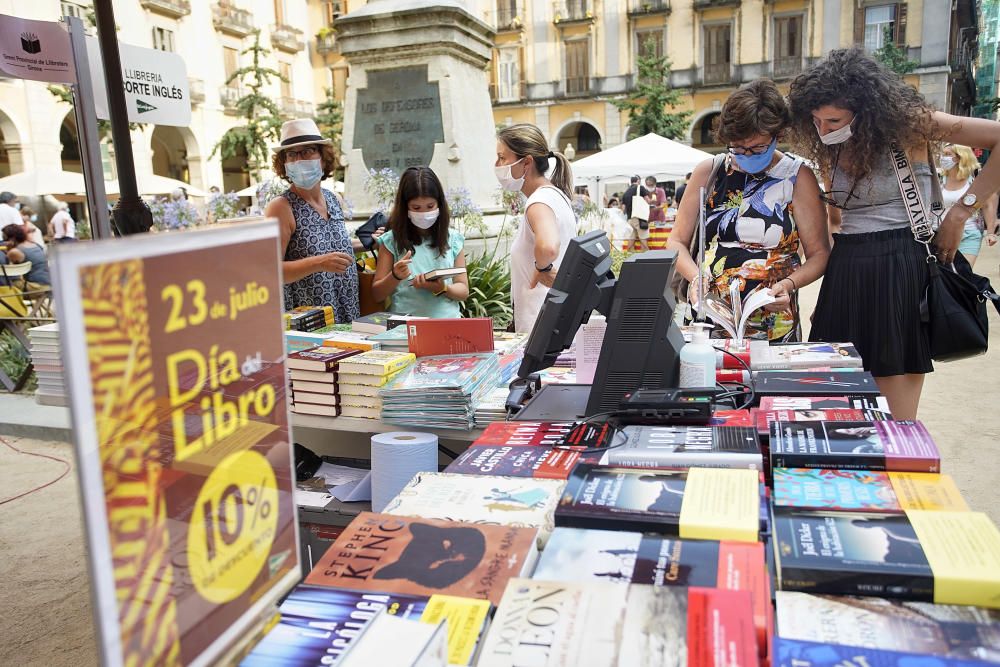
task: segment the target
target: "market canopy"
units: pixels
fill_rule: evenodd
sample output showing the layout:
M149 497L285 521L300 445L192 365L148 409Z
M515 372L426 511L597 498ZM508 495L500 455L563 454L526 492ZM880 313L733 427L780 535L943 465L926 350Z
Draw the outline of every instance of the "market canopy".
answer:
M139 195L168 195L178 188L184 188L188 196L199 197L207 196L206 192L197 188L186 182L158 175L141 173L137 175ZM120 187L117 180L106 181L106 191L109 196L120 194Z
M581 182L628 178L633 175L638 175L644 178L650 175L656 176L658 181L683 179L700 162L713 158L711 154L661 136L651 133L579 160L572 164L572 170L575 181Z
M19 196L29 197L49 195L56 195L79 194L85 191L84 179L82 173L46 168L19 172L0 179L0 191L9 191Z

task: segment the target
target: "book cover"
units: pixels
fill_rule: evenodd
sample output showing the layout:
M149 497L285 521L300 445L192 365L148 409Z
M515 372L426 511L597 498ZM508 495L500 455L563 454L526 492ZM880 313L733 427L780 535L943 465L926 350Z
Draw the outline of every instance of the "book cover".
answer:
M414 362L416 356L411 353L396 352L379 350L375 350L356 355L338 367L338 372L344 374L358 374L374 376L386 376L391 375L405 368Z
M539 538L541 547L554 527L553 513L565 484L562 480L456 474L435 472L418 472L411 480L389 503L383 510L384 514L422 517L471 523L541 528Z
M338 372L338 381L341 387L342 391L349 392L354 387L370 387L381 388L396 378L405 368L397 371L389 375L372 375L360 373L346 373Z
M408 346L408 336L406 328L401 326L397 326L376 334L371 334L367 340L380 342L383 347L390 345Z
M930 565L915 531L905 516L836 512L810 512L775 508L774 516L774 545L780 590L851 595L864 595L934 601L934 579Z
M427 317L423 316L396 314L388 318L387 323L387 331L399 328L411 320L428 319ZM406 337L406 333L404 328L400 333L402 333L404 340Z
M449 663L445 623L428 624L412 619L404 619L380 611L363 627L337 663L341 667L370 667L377 664L396 665L400 667L444 667Z
M715 410L708 424L710 426L725 426L732 427L736 426L747 427L751 427L755 426L755 421L749 410L744 409L742 410Z
M980 667L996 664L998 659L983 660L973 659L964 659L948 656L946 663L939 655L911 653L819 642L794 640L777 637L774 641L774 658L772 662L773 667ZM994 649L987 647L993 659Z
M754 374L756 393L761 396L778 396L793 395L816 396L876 395L880 393L873 377L870 373L862 371L809 372L805 371L761 371Z
M969 511L951 476L943 474L915 473L888 473L875 471L795 468L775 468L773 472L774 506L810 510L836 510L899 513L912 509L959 511Z
M327 372L335 369L343 360L359 354L358 350L352 350L333 347L321 346L289 354L286 364L289 369L297 370Z
M443 278L451 278L466 274L466 267L452 267L450 268L442 268L429 271L423 274L427 280L435 280Z
M344 349L356 349L362 352L376 350L380 349L380 343L376 341L372 341L368 339L367 335L358 333L353 331L339 332L326 335L322 344L324 345L338 347Z
M748 542L757 542L760 518L759 473L749 469L692 468L688 470L667 470L614 467L580 463L573 469L555 513L555 526L646 531L697 539L734 540Z
M352 331L363 333L379 333L387 330L389 318L400 315L399 313L387 312L383 311L374 313L357 318L352 321Z
M769 436L771 424L775 422L824 421L830 422L837 421L874 421L888 418L882 413L870 410L839 408L832 409L768 410L758 409L755 414L756 421L755 425L760 435Z
M955 664L952 660L982 660L989 663L1000 663L1000 616L997 612L968 606L939 605L920 602L858 597L815 595L793 592L777 592L776 597L776 617L779 639L798 641L935 656L940 660L935 665ZM776 646L776 660L781 658L780 649Z
M378 590L421 595L444 594L488 600L498 603L508 580L530 572L537 557L536 544L538 529L464 523L362 512L344 531L319 561L306 579L306 583L359 590Z
M580 452L567 449L536 446L486 445L475 445L463 452L446 468L444 472L468 475L494 475L543 479L566 480L581 457Z
M564 439L572 430L575 424L571 422L498 422L489 424L482 433L472 444L477 445L544 446L551 446L563 444Z
M414 362L385 389L398 393L405 392L412 394L437 389L460 389L464 391L477 386L488 374L490 370L497 371L497 355L491 352L421 357ZM483 386L484 392L489 388ZM410 359L415 356L411 352Z
M554 581L603 581L620 585L643 584L658 586L693 586L747 591L751 593L754 620L759 648L766 650L772 611L771 597L763 544L722 541L677 539L633 532L568 528L555 529L539 559L533 578Z
M845 394L832 396L784 396L778 395L761 397L759 404L759 409L765 412L783 410L799 411L804 410L857 409L864 410L883 415L883 419L891 419L891 415L886 397L879 395L851 395Z
M875 470L936 473L940 471L940 455L935 443L921 421L853 421L831 422L814 421L796 422L773 422L771 426L770 449L771 463L773 468L823 468Z
M749 345L750 349L750 366L753 371L808 369L819 367L850 368L863 368L862 358L853 345L849 343L807 342L771 344L765 340L752 340Z
M700 426L626 426L624 432L627 441L620 446L609 449L605 457L606 464L633 467L673 467L677 468L697 466L707 467L763 469L763 460L759 442L755 429L747 427Z
M407 323L408 343L410 351L418 357L465 354L480 352L490 352L494 350L492 318L451 318L414 320Z

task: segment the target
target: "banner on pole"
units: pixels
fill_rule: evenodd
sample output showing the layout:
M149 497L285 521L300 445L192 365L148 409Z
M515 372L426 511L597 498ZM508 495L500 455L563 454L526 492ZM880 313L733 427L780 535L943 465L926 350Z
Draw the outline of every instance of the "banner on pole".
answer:
M11 77L54 83L75 83L76 77L71 51L69 35L61 23L26 19L0 14L0 70Z
M278 224L273 219L204 230L132 237L57 248L54 268L84 512L102 664L212 664L300 579L294 501L294 467L290 442L283 337Z
M189 126L191 121L191 104L187 72L185 62L178 54L118 42L129 122L174 126ZM98 40L94 37L87 37L87 46L97 117L104 119L110 119L107 89L103 68L103 60Z

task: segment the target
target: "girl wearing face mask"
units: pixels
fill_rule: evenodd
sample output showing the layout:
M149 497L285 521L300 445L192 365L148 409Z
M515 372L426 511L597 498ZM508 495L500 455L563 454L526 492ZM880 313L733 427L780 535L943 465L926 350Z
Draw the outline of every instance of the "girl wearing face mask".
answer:
M792 341L800 339L797 291L823 275L829 250L826 216L819 199L818 183L812 171L802 160L776 150L777 141L790 120L786 103L774 83L766 79L749 83L730 96L722 110L717 131L718 141L729 146L728 155L710 182L715 160L705 160L692 171L668 245L678 253L676 270L693 285L688 299L697 309L698 267L689 250L700 220L699 190L705 187L706 263L701 274L706 277L702 293L712 293L728 302L731 282L739 281L741 298L756 288L767 288L777 300L749 317L746 336L777 341ZM804 251L806 262L800 261L800 249Z
M944 181L942 189L943 204L946 211L961 200L969 188L974 174L980 165L973 151L969 147L949 144L943 148L939 164ZM966 220L959 250L973 266L980 251L986 228L990 230L990 245L996 244L997 212L997 198L995 194L981 210Z
M284 255L283 267L285 309L301 306L333 306L336 323L348 323L359 316L359 287L354 252L361 250L360 242L352 239L345 226L343 212L333 192L320 187L320 181L332 175L335 159L332 141L322 138L314 121L304 119L287 121L282 126L280 144L273 147L273 172L291 183L289 189L268 203L264 215L278 218Z
M827 58L797 77L790 86L789 103L792 115L792 138L798 153L820 166L834 244L816 308L810 338L815 341L853 342L885 396L895 419L915 420L925 374L933 370L928 339L919 311L928 276L926 248L914 238L890 149L895 146L904 151L922 195L925 207L930 207L931 175L927 144L938 141L991 149L990 159L941 221L931 248L941 263L953 262L967 222L1000 187L1000 159L992 152L1000 149L1000 122L954 116L934 110L916 89L858 48L831 51Z
M459 304L469 295L467 275L463 274L451 278L427 279L425 273L437 269L465 267L464 238L458 231L449 228L449 209L441 182L429 167L411 167L404 172L400 179L393 208L389 217L389 231L380 237L377 265L373 286L373 297L380 301L391 298L391 309L396 312L434 318L456 318L461 316Z
M520 225L511 247L511 285L515 331L525 333L531 331L569 242L576 235L576 217L572 208L572 176L569 162L563 154L550 150L542 132L532 124L517 124L502 129L497 136L495 174L502 188L512 192L519 191L527 197L525 208L525 223Z

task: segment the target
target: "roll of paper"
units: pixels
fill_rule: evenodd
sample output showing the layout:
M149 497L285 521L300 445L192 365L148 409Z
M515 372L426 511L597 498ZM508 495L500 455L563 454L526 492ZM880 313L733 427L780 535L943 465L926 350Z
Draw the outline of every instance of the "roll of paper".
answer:
M438 470L438 439L436 435L418 432L393 432L374 435L371 440L371 463L372 511L381 512L418 472L434 472Z

